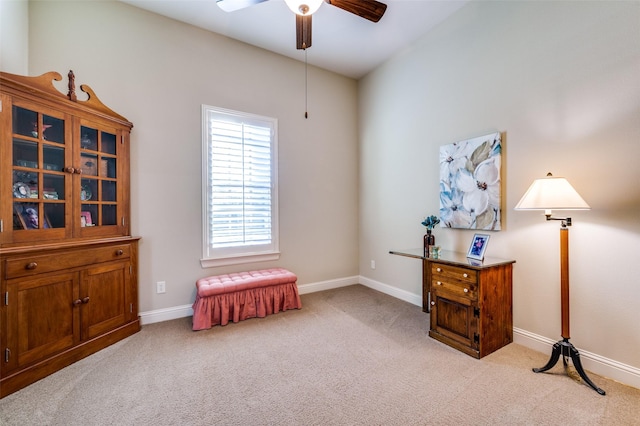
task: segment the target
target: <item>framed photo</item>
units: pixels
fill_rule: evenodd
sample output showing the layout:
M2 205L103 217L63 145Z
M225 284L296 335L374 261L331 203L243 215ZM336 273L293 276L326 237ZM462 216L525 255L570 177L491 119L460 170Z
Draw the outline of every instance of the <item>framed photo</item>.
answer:
M38 229L42 228L47 229L51 228L50 222L46 216L41 226L38 214L38 207L36 204L24 203L14 203L14 229L24 229L22 230Z
M92 226L93 226L91 214L91 212L87 211L82 211L81 214L81 227Z
M472 240L467 256L468 258L482 261L484 259L484 255L488 242L490 236L486 234L475 234Z

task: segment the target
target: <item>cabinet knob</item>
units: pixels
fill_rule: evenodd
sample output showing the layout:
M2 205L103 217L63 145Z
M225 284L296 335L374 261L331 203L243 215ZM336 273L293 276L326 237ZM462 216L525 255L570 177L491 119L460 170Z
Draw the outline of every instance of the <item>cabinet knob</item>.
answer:
M431 301L430 304L433 306L435 306L435 301Z
M27 264L25 268L28 270L33 270L37 268L38 264L35 262L31 262Z
M116 255L119 256L123 255L123 253L124 253L122 249L120 249L116 251Z
M74 172L76 174L82 174L82 169L80 168L76 168Z
M468 277L468 274L467 273L463 273L463 277L466 278Z
M65 167L64 170L65 172L73 174L74 172L75 174L75 168L71 167Z
M436 284L438 285L442 285L442 282L441 281L437 281Z
M82 302L82 300L78 299L74 301L73 304L75 306L77 306L81 304Z
M436 267L436 271L438 272L442 272L442 269L438 267L437 269Z
M88 295L87 297L84 297L81 302L84 304L88 303L90 299Z
M468 288L464 288L463 292L464 290L464 293L468 293L469 291L469 289Z

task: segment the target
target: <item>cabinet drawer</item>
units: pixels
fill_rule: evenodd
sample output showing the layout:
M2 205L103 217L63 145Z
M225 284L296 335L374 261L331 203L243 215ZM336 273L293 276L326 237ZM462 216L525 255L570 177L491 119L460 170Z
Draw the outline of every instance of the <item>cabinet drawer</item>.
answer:
M432 276L434 280L452 278L452 279L464 281L472 283L477 283L477 272L476 270L442 264L437 264L433 263L432 266Z
M477 290L477 286L475 283L471 283L449 279L440 279L434 278L432 281L432 292L440 294L445 294L443 293L454 295L472 301L476 301L478 297Z
M45 255L36 255L11 258L6 261L5 268L6 279L10 279L61 270L67 270L73 268L120 259L126 259L130 257L131 253L131 248L130 244L118 245L81 250L73 250L57 253Z
M448 265L436 264L432 264L432 276L431 287L433 291L440 292L446 291L447 293L470 300L477 300L477 271Z

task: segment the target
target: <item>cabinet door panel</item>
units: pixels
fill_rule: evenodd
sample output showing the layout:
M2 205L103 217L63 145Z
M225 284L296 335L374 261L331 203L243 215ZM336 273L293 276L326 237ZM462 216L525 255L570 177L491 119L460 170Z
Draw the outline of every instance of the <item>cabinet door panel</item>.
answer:
M1 136L7 140L1 142L6 151L3 155L6 162L2 167L4 178L1 189L13 203L10 209L8 205L3 205L3 217L13 217L10 240L15 243L35 243L47 240L60 240L71 236L67 221L71 200L67 197L71 182L71 175L66 172L66 165L71 157L69 116L59 111L25 100L13 99L12 104L3 114L11 114L11 124Z
M76 191L80 201L79 217L75 224L75 234L81 237L100 237L122 235L126 235L128 230L125 226L125 194L122 189L127 183L124 165L127 147L124 143L124 132L119 129L92 122L83 119L78 121L76 138L80 140L80 149L76 156L81 171L79 185Z
M126 323L130 317L128 307L130 303L129 289L130 285L130 262L124 261L106 264L82 272L81 285L81 299L90 298L82 307L83 339L89 339L101 334Z
M471 305L469 300L455 297L449 297L445 294L440 292L433 292L434 302L431 312L431 320L432 328L442 335L457 341L467 346L476 348L477 346L473 339L474 334L477 330L477 319L473 314L473 305Z
M77 274L71 273L66 273L27 280L10 282L8 286L9 292L9 317L16 318L17 330L15 337L16 341L8 344L9 348L15 348L18 366L21 367L68 348L77 343L79 336L79 310L74 306L74 302L77 298L78 285Z

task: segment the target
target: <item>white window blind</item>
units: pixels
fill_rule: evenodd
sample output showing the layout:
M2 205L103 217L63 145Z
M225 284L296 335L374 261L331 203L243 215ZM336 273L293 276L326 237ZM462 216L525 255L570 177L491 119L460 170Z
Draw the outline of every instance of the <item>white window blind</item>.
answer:
M203 152L204 160L203 185L205 189L203 199L203 227L205 231L203 253L203 259L227 259L220 264L239 263L256 259L244 259L248 256L261 256L278 253L277 239L276 134L276 119L249 114L203 106Z

